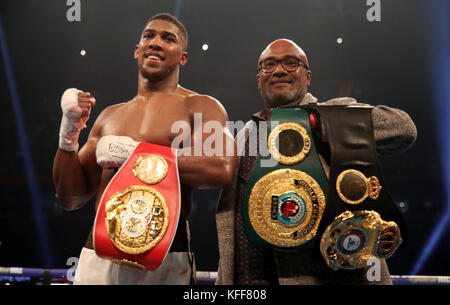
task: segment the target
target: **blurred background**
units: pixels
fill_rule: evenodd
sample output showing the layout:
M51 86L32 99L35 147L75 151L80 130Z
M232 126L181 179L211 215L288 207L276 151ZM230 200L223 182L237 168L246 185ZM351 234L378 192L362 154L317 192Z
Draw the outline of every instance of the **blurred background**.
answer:
M0 97L1 101L0 122L1 144L0 159L0 267L69 268L68 258L79 256L95 217L93 200L77 211L64 211L58 204L52 180L52 163L58 144L58 136L61 117L60 98L66 88L75 87L92 93L98 100L85 129L80 135L80 145L84 144L95 119L102 110L109 105L130 100L137 92L137 65L132 56L143 26L149 17L160 12L168 12L177 16L189 30L189 61L181 70L180 83L183 87L215 97L225 106L231 121L245 121L264 106L256 85L257 58L267 44L278 38L288 38L298 43L307 54L312 72L312 81L309 91L321 101L342 96L352 96L360 102L399 108L409 113L417 127L418 137L414 147L404 154L379 157L388 189L403 215L408 229L409 243L387 261L392 275L450 275L450 135L450 0L421 1L413 0L380 1L352 0L299 0L295 1L247 0L176 0L146 1L140 0L118 1L96 0L65 1L57 0L6 0L0 2ZM196 191L192 215L192 246L196 253L198 271L216 271L218 259L215 214L218 190ZM74 10L80 4L78 14Z

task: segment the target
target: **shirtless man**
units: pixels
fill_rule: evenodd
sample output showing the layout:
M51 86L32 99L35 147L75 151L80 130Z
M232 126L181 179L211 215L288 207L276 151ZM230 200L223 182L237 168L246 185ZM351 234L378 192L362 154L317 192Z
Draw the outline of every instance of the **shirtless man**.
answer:
M220 102L210 96L202 95L184 88L178 84L180 67L186 64L188 58L187 47L188 36L185 28L177 19L169 14L158 14L149 19L143 30L139 43L135 48L134 56L139 67L137 96L127 102L110 106L101 112L91 130L86 144L78 151L78 136L89 117L91 108L95 105L95 100L89 92L84 92L74 89L67 89L62 98L63 117L61 126L59 147L54 160L53 172L54 182L59 201L66 210L74 210L81 207L96 194L96 210L107 185L124 160L118 160L108 154L109 143L130 147L134 147L141 141L170 147L173 141L181 133L172 131L173 122L184 121L191 127L191 138L201 137L202 141L211 135L198 128L194 130L194 114L201 113L202 122L212 121L219 122L224 141L223 152L212 156L194 155L192 146L179 148L178 167L181 185L181 206L180 219L176 236L169 253L159 268L154 271L140 271L121 266L100 258L96 255L89 240L81 253L76 276L75 283L98 284L133 284L137 283L156 284L189 284L194 272L187 247L186 219L191 211L192 195L195 188L219 188L231 182L236 160L235 156L226 156L225 148L231 144L235 148L233 137L225 127L228 115Z

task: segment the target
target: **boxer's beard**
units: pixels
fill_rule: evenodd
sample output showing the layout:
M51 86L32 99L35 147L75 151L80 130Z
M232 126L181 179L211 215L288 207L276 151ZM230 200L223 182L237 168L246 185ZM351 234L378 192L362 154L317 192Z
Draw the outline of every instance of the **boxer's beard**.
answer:
M148 80L154 82L163 80L169 75L176 69L176 66L170 67L162 68L158 71L153 72L149 72L142 64L140 66L139 64L139 69L142 76Z
M270 108L272 108L289 104L299 100L304 97L304 91L299 88L295 88L285 93L279 94L274 93L268 90L267 91L263 91L261 90L260 92L266 104Z

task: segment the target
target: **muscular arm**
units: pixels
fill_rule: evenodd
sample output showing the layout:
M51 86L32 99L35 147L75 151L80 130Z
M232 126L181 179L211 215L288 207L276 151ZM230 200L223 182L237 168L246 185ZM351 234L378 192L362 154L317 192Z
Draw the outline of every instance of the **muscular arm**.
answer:
M236 145L233 137L226 126L228 117L226 111L220 103L211 97L201 95L189 97L189 102L191 114L194 119L194 113L201 114L203 131L199 126L192 131L191 140L191 147L187 147L182 149L178 158L178 165L181 182L190 186L197 188L220 188L231 183L236 163ZM198 156L198 147L199 143L202 147L202 153ZM211 131L204 131L205 128L208 129L212 126ZM194 145L197 144L197 152Z
M100 181L101 171L100 167L96 163L95 154L96 142L96 138L90 138L86 144L82 148L79 153L73 152L66 152L59 148L56 153L53 166L53 178L59 203L67 210L74 210L82 207L96 192Z
M417 136L417 130L415 124L407 113L399 109L389 107L382 105L378 105L372 109L372 118L376 145L378 153L388 154L401 153L406 151L412 147L416 140ZM355 99L351 98L336 98L319 104L328 105L343 105L368 106L368 104L357 103Z
M90 199L94 196L98 189L102 172L101 168L96 161L96 146L101 134L101 125L110 108L106 108L97 119L90 133L86 144L81 148L79 152L67 152L58 147L53 166L53 178L58 200L65 210L74 210L80 208Z

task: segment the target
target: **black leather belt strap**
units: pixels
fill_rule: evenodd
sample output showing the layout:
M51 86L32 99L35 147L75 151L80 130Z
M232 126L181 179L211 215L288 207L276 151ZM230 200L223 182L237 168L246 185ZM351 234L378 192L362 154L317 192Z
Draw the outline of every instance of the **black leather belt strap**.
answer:
M370 210L378 212L383 219L387 221L393 221L397 223L401 231L404 241L406 236L406 229L401 215L397 207L389 194L378 163L371 116L372 107L318 106L307 106L320 114L319 115L325 129L330 147L330 152L331 158L330 165L329 184L327 196L327 204L319 230L319 234L323 233L327 225L331 223L335 217L345 211ZM381 189L377 199L367 197L361 202L357 204L348 204L341 199L336 188L336 182L340 174L344 171L351 169L358 171L365 175L366 178L373 176L377 177Z

